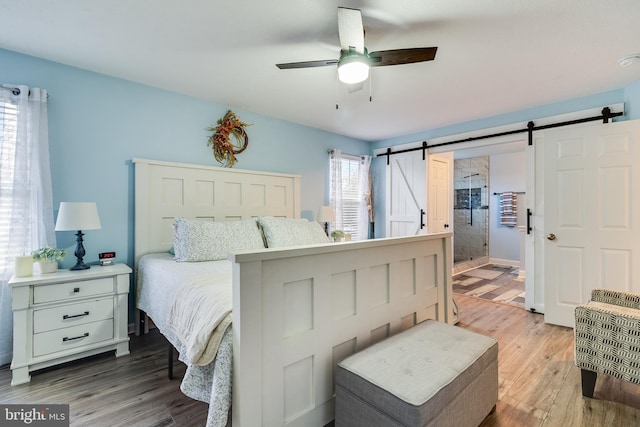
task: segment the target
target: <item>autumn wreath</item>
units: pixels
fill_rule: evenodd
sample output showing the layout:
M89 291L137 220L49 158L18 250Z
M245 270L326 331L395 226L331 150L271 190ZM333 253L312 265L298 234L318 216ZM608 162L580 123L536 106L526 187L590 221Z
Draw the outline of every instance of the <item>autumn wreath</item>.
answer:
M239 120L235 113L230 110L228 110L224 117L217 120L217 126L211 126L206 129L215 133L208 139L208 145L213 148L215 159L225 167L231 167L237 162L236 155L244 151L248 145L248 137L244 128L251 125Z

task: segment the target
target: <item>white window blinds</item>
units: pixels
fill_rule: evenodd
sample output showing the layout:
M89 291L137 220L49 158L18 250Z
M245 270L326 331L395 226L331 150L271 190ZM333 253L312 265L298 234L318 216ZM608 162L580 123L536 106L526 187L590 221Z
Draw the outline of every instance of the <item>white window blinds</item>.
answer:
M0 100L0 241L4 242L17 241L9 238L11 232L24 234L26 230L16 227L13 231L11 225L14 190L16 153L17 135L17 121L18 107L14 104ZM5 271L9 268L8 263L10 259L9 254L4 254L0 258L0 271ZM24 237L18 240L24 241Z
M359 160L355 160L347 158L340 159L340 166L342 170L342 208L341 212L343 227L342 231L357 237L360 233L361 224L358 223L360 199L359 191L359 172L360 164Z
M370 195L369 176L370 156L357 156L345 154L336 148L330 155L331 171L330 205L335 209L336 221L330 225L332 231L337 229L351 235L352 240L366 240L369 236L369 219Z

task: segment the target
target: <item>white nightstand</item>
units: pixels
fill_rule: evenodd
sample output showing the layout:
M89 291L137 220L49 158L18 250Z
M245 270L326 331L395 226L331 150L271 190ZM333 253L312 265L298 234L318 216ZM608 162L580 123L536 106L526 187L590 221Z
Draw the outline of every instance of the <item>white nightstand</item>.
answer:
M29 277L12 278L9 283L12 289L12 306L14 319L13 338L12 385L29 382L31 371L107 351L114 350L117 357L129 354L128 321L128 306L129 276L132 270L124 263L108 266L93 266L89 269L80 271L60 270L54 273L36 275Z

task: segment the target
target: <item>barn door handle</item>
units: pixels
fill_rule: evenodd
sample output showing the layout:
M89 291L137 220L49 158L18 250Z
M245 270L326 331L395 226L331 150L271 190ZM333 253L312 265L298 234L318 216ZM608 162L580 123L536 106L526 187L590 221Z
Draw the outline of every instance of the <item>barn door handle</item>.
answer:
M421 209L420 212L420 229L423 229L425 226L424 219L425 213L424 209Z

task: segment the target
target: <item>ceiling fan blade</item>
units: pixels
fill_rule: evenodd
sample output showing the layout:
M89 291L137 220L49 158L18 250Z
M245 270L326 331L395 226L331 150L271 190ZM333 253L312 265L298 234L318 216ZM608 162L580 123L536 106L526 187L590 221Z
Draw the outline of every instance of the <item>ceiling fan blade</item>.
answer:
M315 61L309 61L289 63L275 64L280 69L285 69L306 68L319 67L336 65L338 62L338 60L317 60Z
M379 51L369 53L370 61L370 66L381 66L407 64L434 60L436 55L437 47L427 47L423 48L418 48L398 49Z
M343 51L347 52L353 50L359 53L364 53L364 30L362 22L362 15L360 10L340 7L338 9L338 29L342 52Z

